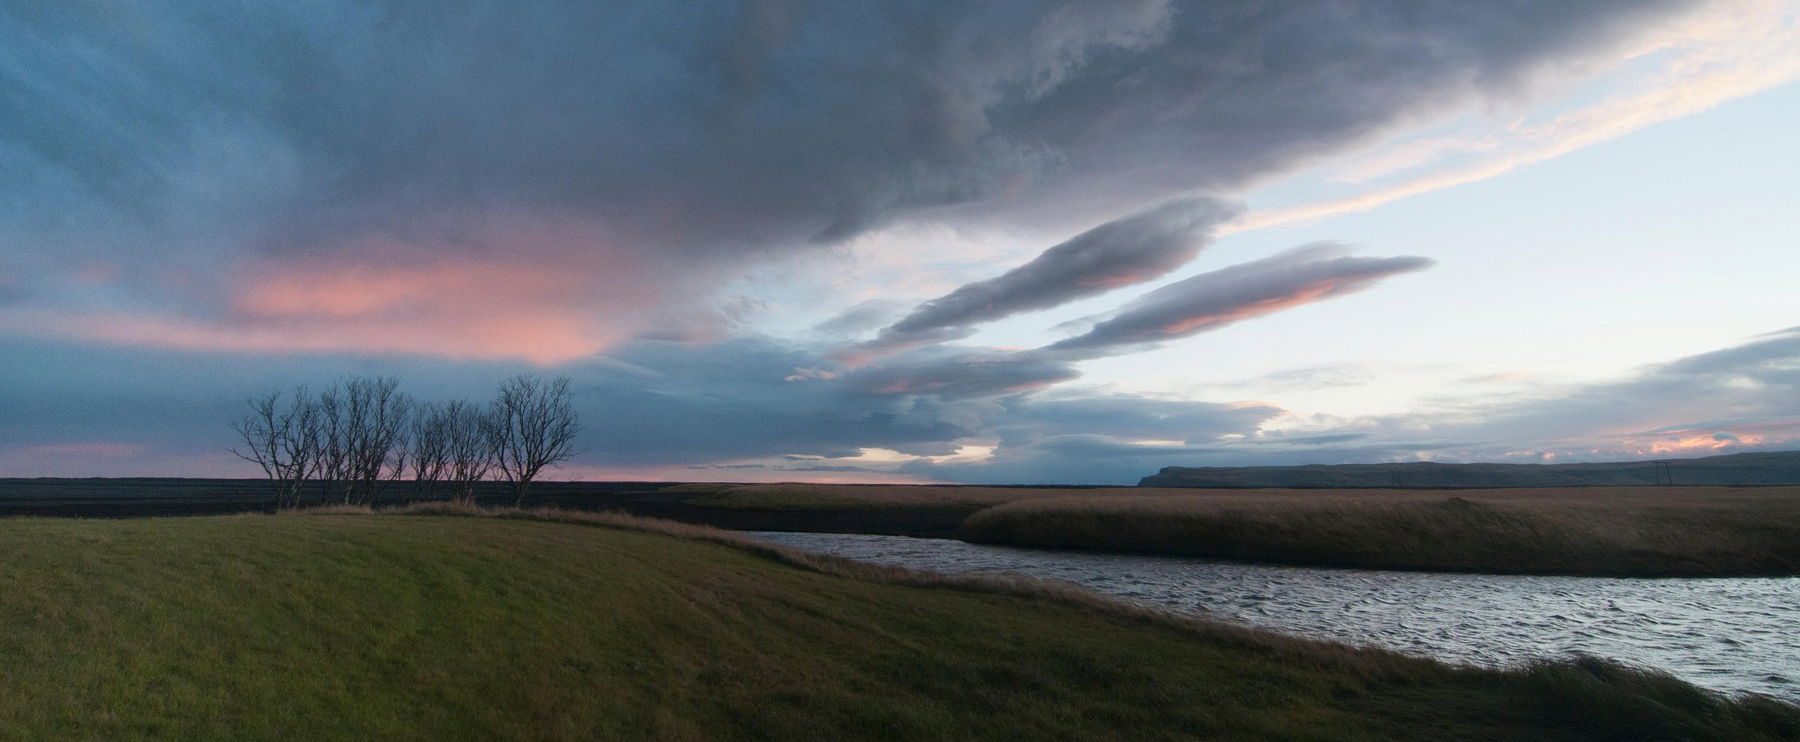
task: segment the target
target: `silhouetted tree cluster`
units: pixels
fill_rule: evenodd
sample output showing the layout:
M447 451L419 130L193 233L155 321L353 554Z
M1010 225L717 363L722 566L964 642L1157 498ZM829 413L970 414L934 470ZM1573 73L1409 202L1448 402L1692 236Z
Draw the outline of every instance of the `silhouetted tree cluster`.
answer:
M289 392L273 392L246 400L249 412L231 423L240 440L231 453L259 465L273 484L279 507L301 505L313 490L321 501L363 505L375 502L388 484L410 480L414 496L425 500L442 496L471 503L478 482L491 478L509 483L515 505L522 503L531 483L544 469L569 459L579 427L567 378L549 380L523 375L504 381L494 399L485 406L463 400L421 402L399 390L399 380L385 376L348 378L316 393L303 384Z

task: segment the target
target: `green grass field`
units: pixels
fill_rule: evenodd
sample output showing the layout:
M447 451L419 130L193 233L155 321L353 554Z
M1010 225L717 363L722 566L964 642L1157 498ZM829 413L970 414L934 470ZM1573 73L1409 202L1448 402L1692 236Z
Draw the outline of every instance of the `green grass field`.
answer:
M731 545L729 536L694 528L674 529L690 537L559 522L438 515L311 514L139 520L4 520L0 528L0 738L37 739L1435 739L1790 739L1800 732L1800 710L1768 700L1728 700L1667 678L1598 665L1557 664L1516 672L1461 670L1375 651L1357 651L1118 607L1080 596L919 575Z

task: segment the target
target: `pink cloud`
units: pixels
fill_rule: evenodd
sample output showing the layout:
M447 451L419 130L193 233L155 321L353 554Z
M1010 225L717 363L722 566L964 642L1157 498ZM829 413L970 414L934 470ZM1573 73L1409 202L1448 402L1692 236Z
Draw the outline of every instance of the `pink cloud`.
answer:
M1704 455L1710 452L1730 452L1734 449L1756 448L1791 444L1800 440L1800 419L1781 419L1753 422L1739 422L1721 427L1696 426L1670 427L1650 432L1622 434L1620 446L1622 452L1635 455L1692 454Z
M1339 278L1328 278L1316 283L1294 289L1292 294L1269 298L1233 307L1225 311L1185 317L1162 326L1158 332L1148 333L1144 339L1152 340L1167 337L1178 337L1213 327L1229 324L1316 302L1331 295L1351 281Z
M348 352L434 355L462 359L519 359L549 365L591 356L647 330L700 338L710 317L675 312L668 307L693 298L705 283L676 264L650 264L607 241L597 229L583 222L494 214L475 226L460 218L423 239L362 238L311 248L294 255L269 255L222 269L214 309L156 308L131 310L94 306L17 307L0 312L0 331L138 346L249 353Z
M596 353L623 337L579 316L512 311L477 317L459 315L404 318L359 318L350 321L306 320L251 323L115 313L71 314L49 313L16 313L0 321L0 329L53 337L65 337L109 343L199 351L269 353L356 351L379 353L439 355L452 358L485 359L519 358L542 364L553 364Z
M1046 346L1045 350L1093 354L1173 340L1245 320L1363 290L1390 276L1427 268L1433 261L1419 257L1367 258L1350 256L1344 246L1333 243L1311 243L1269 257L1186 278L1143 295L1112 314L1067 324L1087 326L1086 332Z
M548 479L564 481L642 481L766 483L795 482L830 484L938 484L939 480L907 474L874 470L866 471L841 471L823 472L786 469L775 466L764 468L710 468L706 466L673 465L641 467L609 467L585 465L570 465L546 474Z

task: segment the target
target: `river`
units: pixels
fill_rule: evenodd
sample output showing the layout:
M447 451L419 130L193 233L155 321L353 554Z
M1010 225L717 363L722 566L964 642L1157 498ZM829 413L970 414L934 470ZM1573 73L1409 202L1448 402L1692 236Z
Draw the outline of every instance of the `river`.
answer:
M758 538L811 551L936 572L1003 572L1073 583L1104 594L1298 635L1376 646L1458 662L1496 667L1577 652L1666 671L1701 686L1729 692L1751 691L1800 702L1800 578L1679 578L1657 579L1481 575L1290 567L1196 559L1051 551L977 545L954 540L843 534L756 532Z

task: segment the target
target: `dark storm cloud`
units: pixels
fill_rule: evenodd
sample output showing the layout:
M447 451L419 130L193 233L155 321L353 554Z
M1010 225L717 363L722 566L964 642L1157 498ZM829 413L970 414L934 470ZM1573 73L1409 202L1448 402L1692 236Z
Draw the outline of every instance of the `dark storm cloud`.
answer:
M642 256L632 271L695 273L720 251L840 240L920 207L986 201L992 211L1095 220L1184 192L1230 190L1370 138L1392 125L1487 96L1510 95L1547 73L1603 53L1684 2L1332 3L1001 2L480 3L317 2L293 3L12 4L0 14L0 221L10 242L151 262L183 253L198 265L247 253L349 252L356 241L406 244L413 250L546 256L467 227L501 213L521 227L543 221L567 228L555 255L585 250Z
M1279 410L1138 398L1050 399L1041 389L1075 378L1074 360L1181 335L1159 320L1194 321L1207 296L1154 293L1062 347L1021 352L936 347L842 374L821 350L747 335L703 346L632 338L696 338L731 323L731 311L709 313L711 289L745 262L797 247L839 242L887 223L914 219L1071 233L1176 197L1237 191L1430 116L1516 93L1611 51L1688 2L1522 0L1510 3L1032 2L411 3L359 0L108 3L75 1L0 4L0 325L0 332L185 349L177 352L0 338L0 447L135 442L146 452L135 470L95 467L62 473L189 473L166 462L223 454L224 422L247 394L354 373L396 373L419 397L485 397L499 378L532 368L506 358L558 363L576 377L588 465L649 466L793 455L847 458L865 446L936 456L970 439L1003 441L990 466L934 470L1018 481L1130 481L1155 459L1235 446ZM1181 233L1179 217L1163 239L1057 248L1024 269L922 309L910 336L934 341L965 336L971 323L1077 296L1091 280L1168 269L1205 229ZM1699 391L1751 411L1760 389L1792 393L1792 366L1724 356L1694 363L1755 373L1670 368L1616 394L1677 402ZM1345 257L1346 286L1405 264ZM819 329L846 336L879 326L877 306ZM81 320L50 327L24 309ZM1561 415L1550 404L1510 419Z
M1214 228L1242 213L1241 206L1198 198L1175 201L1096 227L1048 249L1033 260L992 279L967 284L946 295L925 302L871 341L861 344L851 353L877 355L959 337L965 328L1022 312L1050 308L1077 299L1157 278L1191 260L1210 239Z
M1367 258L1347 255L1345 247L1331 243L1314 243L1267 258L1191 277L1158 289L1131 302L1113 314L1092 320L1091 330L1051 345L1044 350L1077 355L1102 355L1201 333L1243 320L1365 289L1387 276L1429 268L1433 261L1420 257Z

